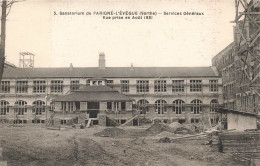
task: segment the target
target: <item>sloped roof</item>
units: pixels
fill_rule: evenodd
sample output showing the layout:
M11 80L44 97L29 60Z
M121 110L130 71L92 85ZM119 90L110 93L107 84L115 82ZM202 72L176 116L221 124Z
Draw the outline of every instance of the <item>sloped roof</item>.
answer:
M5 61L4 66L6 68L15 68L17 67L13 64L7 61Z
M126 78L143 77L147 78L154 77L152 78L161 77L214 77L219 75L214 69L214 67L133 67L135 68L127 67L106 67L105 69L101 69L97 67L74 67L73 69L69 68L6 68L3 74L3 78L59 78L74 77L99 78L105 77L106 78L115 78L119 77L121 78L125 77Z
M132 101L134 100L127 96L122 94L115 90L106 86L91 86L84 88L70 94L56 98L54 101L69 101L88 102L93 101L91 102L106 101Z

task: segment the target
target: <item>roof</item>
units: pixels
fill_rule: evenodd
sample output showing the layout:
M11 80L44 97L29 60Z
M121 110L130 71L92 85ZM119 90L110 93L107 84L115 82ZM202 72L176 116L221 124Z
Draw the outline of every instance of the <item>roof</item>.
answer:
M102 101L132 101L134 100L127 96L122 94L115 90L106 86L90 86L86 88L85 88L67 95L56 98L54 101L71 101L88 102L93 101L91 102Z
M248 112L236 110L231 109L227 108L223 108L221 107L217 109L217 112L228 112L236 114L239 114L253 116L257 116L257 114L253 112Z
M6 68L3 74L3 78L64 78L68 77L73 78L81 77L88 78L103 78L101 77L109 78L126 77L124 78L146 77L144 78L171 77L218 77L219 75L214 69L214 67L132 67L134 68L128 67L107 67L103 69L96 67L75 67L71 68L66 68Z
M6 68L15 68L17 67L13 64L7 61L5 61L4 66Z

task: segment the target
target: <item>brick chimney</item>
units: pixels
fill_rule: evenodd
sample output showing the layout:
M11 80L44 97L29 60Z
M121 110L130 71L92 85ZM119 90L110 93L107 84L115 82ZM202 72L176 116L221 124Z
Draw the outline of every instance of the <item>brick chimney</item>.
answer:
M71 62L70 64L70 71L74 70L73 69L73 66Z
M99 55L99 68L104 69L105 67L105 55L102 51Z

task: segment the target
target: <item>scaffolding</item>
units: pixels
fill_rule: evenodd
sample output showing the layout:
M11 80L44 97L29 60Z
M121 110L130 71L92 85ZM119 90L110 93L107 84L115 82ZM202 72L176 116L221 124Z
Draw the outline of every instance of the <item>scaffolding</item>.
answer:
M19 67L22 68L34 68L34 56L36 56L32 53L28 52L20 52L19 55L20 55L19 62Z
M235 57L236 77L235 76L236 88L236 96L240 95L240 100L236 102L245 103L252 103L243 108L238 106L236 109L243 112L252 112L257 114L259 113L260 87L260 33L260 1L258 0L241 0L235 0L235 4L236 14L235 19L233 23L235 23L234 30L234 38L233 53ZM244 102L242 97L246 97ZM239 100L239 98L236 97L236 100Z

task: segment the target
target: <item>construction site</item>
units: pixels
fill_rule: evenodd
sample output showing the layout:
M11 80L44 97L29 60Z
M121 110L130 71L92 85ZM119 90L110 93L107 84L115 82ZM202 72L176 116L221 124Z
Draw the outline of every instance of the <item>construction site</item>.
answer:
M212 66L206 67L133 67L106 67L105 53L99 53L98 67L74 67L71 63L69 67L57 68L37 68L34 64L35 54L28 52L19 52L19 67L7 62L3 65L4 69L1 81L0 98L0 166L57 165L67 166L98 165L145 165L149 166L176 165L196 166L201 165L234 166L260 166L260 0L235 0L235 14L233 30L234 41L212 58Z

